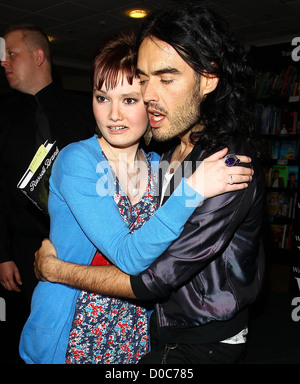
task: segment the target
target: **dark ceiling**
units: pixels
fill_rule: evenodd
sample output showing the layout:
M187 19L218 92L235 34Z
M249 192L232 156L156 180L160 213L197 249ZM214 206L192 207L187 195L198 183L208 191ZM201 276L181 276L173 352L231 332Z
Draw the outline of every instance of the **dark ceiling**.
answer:
M56 38L52 44L53 54L55 63L74 68L88 68L97 43L101 38L123 29L132 28L139 29L141 21L130 19L126 14L127 9L143 7L151 11L175 2L179 2L184 0L152 0L148 1L120 0L72 0L68 1L54 0L0 0L0 31L13 23L33 23L43 28L46 33ZM238 37L246 45L266 45L290 41L294 37L300 35L300 0L253 0L249 1L235 0L197 0L206 4L224 17Z

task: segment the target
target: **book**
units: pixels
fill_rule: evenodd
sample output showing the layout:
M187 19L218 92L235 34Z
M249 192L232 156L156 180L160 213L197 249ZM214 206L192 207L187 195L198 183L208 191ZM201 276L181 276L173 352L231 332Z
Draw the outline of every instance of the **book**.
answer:
M279 71L272 71L262 72L258 75L257 98L279 97L283 98L284 97L296 96L299 95L299 69L292 65L288 65L287 67L283 68Z
M280 133L289 133L287 131L285 132L285 126L283 132L281 132L282 128L282 114L281 109L274 106L270 105L265 106L259 105L256 111L258 119L258 127L262 134L276 135ZM295 130L296 128L296 121L295 123Z
M297 165L291 165L289 166L288 167L288 175L287 184L287 188L292 189L297 189L298 187L298 176L299 166Z
M266 166L263 168L264 174L264 183L266 187L271 187L272 173L272 166Z
M266 195L265 210L266 219L270 222L274 222L278 218L288 218L293 219L295 214L295 206L297 198L297 193L271 191L267 191Z
M261 98L265 93L265 91L266 83L270 75L270 72L260 73L259 86L257 92L257 98Z
M283 240L284 225L277 224L273 224L269 226L268 241L269 245L272 247L281 248L281 247Z
M269 105L268 106L262 107L259 113L260 113L260 129L262 134L271 134L272 128L271 129L272 125L274 111L274 107Z
M274 165L272 168L272 175L270 187L281 188L285 188L287 185L288 178L289 166L285 165Z
M293 160L297 158L297 144L296 140L283 140L280 145L280 149L279 158L282 159Z
M49 143L47 141L39 147L30 164L17 185L17 188L21 190L36 206L39 209L48 215L49 181L53 164L59 152L58 146L54 143Z
M268 237L267 239L268 241L268 245L272 247L284 249L289 249L291 248L292 226L291 224L272 224L269 227Z
M279 216L280 210L281 201L283 197L284 194L282 193L276 192L270 191L272 192L267 192L266 197L265 211L266 215L270 218L270 217Z
M281 121L280 134L296 134L298 117L298 112L296 111L283 110L281 113Z
M280 154L281 146L279 141L271 141L270 144L270 155L271 159L278 159Z

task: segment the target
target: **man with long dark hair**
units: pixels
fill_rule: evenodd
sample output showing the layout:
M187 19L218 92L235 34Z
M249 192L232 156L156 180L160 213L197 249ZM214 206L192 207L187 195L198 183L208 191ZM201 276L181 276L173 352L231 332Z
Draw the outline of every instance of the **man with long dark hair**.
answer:
M252 138L254 127L251 90L253 85L253 78L241 48L231 36L222 20L204 7L196 5L186 5L156 13L145 24L140 35L137 67L142 87L143 96L148 112L153 135L157 141L165 141L178 136L179 144L164 155L161 162L160 189L160 202L164 204L183 176L188 177L199 161L227 145L230 154L225 160L228 166L236 165L235 153L242 153L251 157L254 174L253 180L245 190L221 195L207 200L197 208L185 226L181 235L147 270L137 276L128 276L115 267L82 267L74 264L64 263L55 258L55 251L48 241L36 257L37 274L40 278L110 295L135 298L157 303L151 318L151 352L141 359L140 363L238 363L245 351L249 305L256 299L261 287L263 271L263 257L260 251L260 228L262 219L263 189L262 173ZM235 182L233 175L228 182Z

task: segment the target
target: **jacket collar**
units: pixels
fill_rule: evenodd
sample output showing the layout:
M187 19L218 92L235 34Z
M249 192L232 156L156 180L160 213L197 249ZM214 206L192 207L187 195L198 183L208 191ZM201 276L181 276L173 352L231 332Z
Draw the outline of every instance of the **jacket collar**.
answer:
M191 151L177 169L170 181L170 194L176 189L180 182L183 177L188 178L195 170L198 165L198 162L202 160L205 156L205 152L200 145L196 143ZM163 155L160 163L159 170L159 196L161 196L162 191L162 187L165 174L169 171L169 165L176 146L170 150ZM167 200L169 196L164 196L162 204Z

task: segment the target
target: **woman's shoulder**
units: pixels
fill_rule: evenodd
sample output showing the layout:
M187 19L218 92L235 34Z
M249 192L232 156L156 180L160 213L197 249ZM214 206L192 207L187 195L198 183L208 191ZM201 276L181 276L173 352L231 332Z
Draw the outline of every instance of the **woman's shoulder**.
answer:
M87 156L87 154L95 155L97 153L98 157L99 155L100 147L97 140L97 135L93 135L93 136L87 139L76 142L71 143L69 144L60 151L60 158L65 160L63 161L74 160L74 156L78 160L83 157Z
M88 164L92 164L94 168L94 166L101 160L102 154L100 146L97 139L97 135L91 136L91 138L76 142L71 143L65 147L61 150L56 161L58 166L67 173L73 173L77 170L82 167L87 167Z

